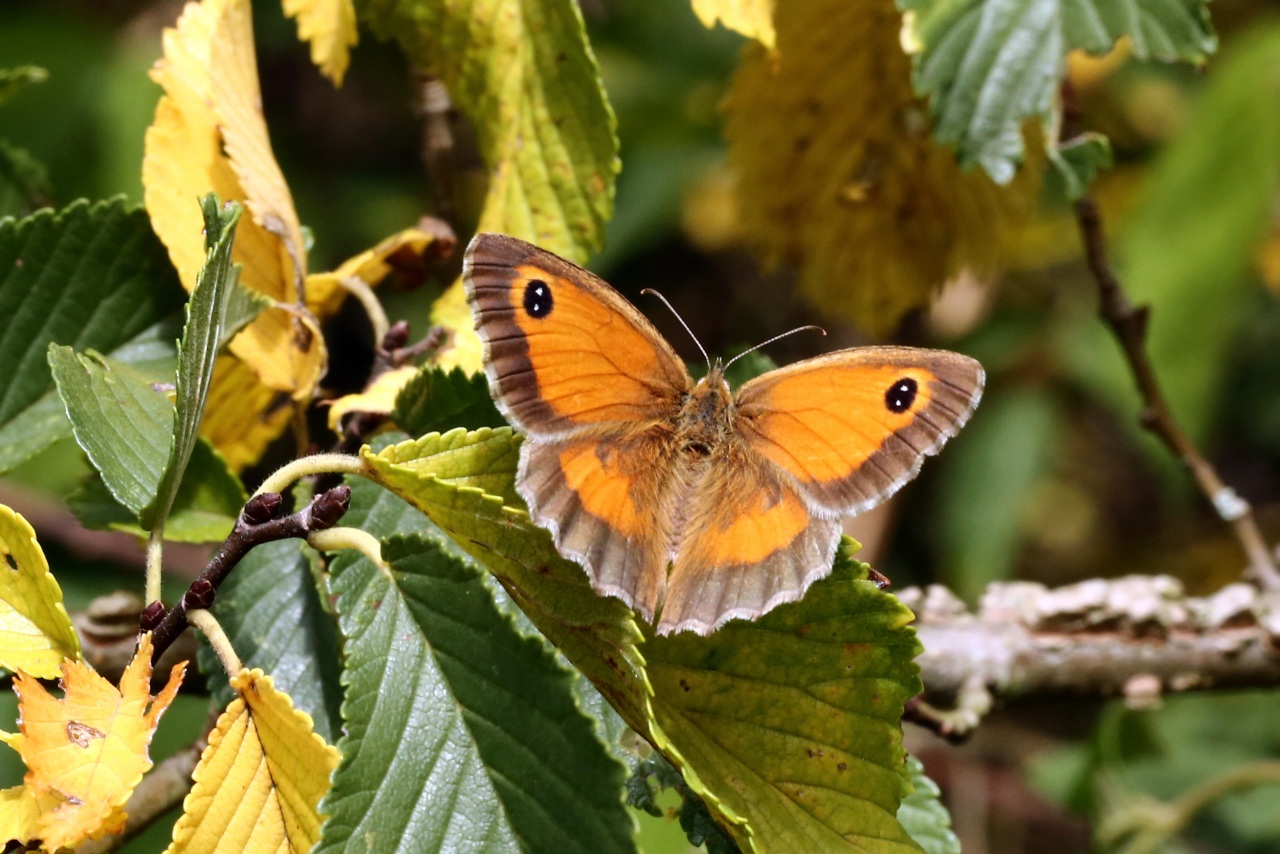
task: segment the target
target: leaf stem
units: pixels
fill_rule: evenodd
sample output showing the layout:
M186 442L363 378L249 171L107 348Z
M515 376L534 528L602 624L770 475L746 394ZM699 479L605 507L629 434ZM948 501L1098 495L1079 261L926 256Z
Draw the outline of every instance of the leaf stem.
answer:
M1270 548L1258 528L1249 503L1222 481L1212 464L1201 454L1170 411L1145 348L1149 306L1133 306L1110 264L1101 214L1092 194L1086 193L1076 202L1075 211L1088 266L1098 286L1101 316L1118 341L1138 386L1144 405L1140 420L1143 427L1159 438L1173 454L1188 467L1197 485L1212 504L1220 517L1231 526L1248 559L1251 579L1267 590L1280 590L1280 575Z
M294 482L306 476L335 473L340 474L367 475L364 461L355 455L330 453L312 455L295 460L283 466L267 478L255 492L255 496L267 493L282 493Z
M307 538L308 544L319 551L355 550L385 571L390 566L382 559L380 539L361 529L350 527L336 527L331 529L313 532Z
M162 519L149 533L148 541L146 549L145 570L145 602L155 602L161 600L162 588L163 538L164 527Z
M187 611L187 621L204 634L221 662L228 676L233 676L243 670L243 666L225 632L212 613L205 609L191 609Z
M385 337L390 324L385 310L371 287L362 279L357 276L340 278L339 283L344 289L358 300L368 316L373 332L373 336L376 341L382 341Z

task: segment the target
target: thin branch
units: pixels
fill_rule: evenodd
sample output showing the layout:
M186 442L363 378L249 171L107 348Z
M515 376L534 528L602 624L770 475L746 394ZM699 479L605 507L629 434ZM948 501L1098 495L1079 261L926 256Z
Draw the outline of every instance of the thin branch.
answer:
M1099 287L1100 313L1120 344L1143 399L1142 425L1160 439L1178 459L1187 465L1197 485L1213 505L1219 516L1231 525L1248 559L1253 580L1269 590L1280 590L1280 575L1272 553L1256 524L1250 504L1222 481L1213 466L1203 457L1170 411L1145 347L1149 309L1145 306L1133 306L1110 264L1101 214L1093 197L1087 194L1076 202L1076 214L1089 268Z
M1162 693L1241 686L1280 686L1280 594L1237 582L1205 598L1186 597L1178 580L1164 576L1134 576L1111 580L1093 580L1053 590L1036 583L1016 582L990 585L977 613L971 613L953 594L941 587L904 590L899 597L917 613L916 629L925 650L919 659L925 691L909 709L909 719L949 737L963 736L977 725L993 701L1060 696L1096 697L1121 696L1145 705L1158 702Z
M220 585L235 566L255 546L268 542L291 538L304 538L310 533L331 527L337 523L349 507L350 488L342 485L319 494L303 509L289 516L277 518L281 497L275 493L259 493L247 502L233 530L199 578L193 581L180 602L161 615L155 612L148 614L144 612L142 628L153 630L153 662L157 661L161 655L189 625L187 610L209 608Z

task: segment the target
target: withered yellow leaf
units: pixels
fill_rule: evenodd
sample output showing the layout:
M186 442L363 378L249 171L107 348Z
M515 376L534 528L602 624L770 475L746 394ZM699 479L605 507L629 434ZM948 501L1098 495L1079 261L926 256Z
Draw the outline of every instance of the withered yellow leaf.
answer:
M293 409L290 394L269 388L260 381L249 366L237 358L225 355L218 357L200 432L215 445L232 469L238 471L258 460L270 442L284 430L291 418Z
M306 281L308 305L317 316L326 317L335 311L346 293L341 282L355 278L369 287L375 287L395 271L411 275L420 275L429 251L436 256L447 256L456 244L456 238L444 227L431 228L413 227L401 231L381 241L375 246L345 261L335 271L310 274Z
M312 315L282 303L266 308L230 342L230 352L251 367L259 382L268 389L287 393L299 400L308 400L327 367L327 352L320 329Z
M822 0L780 5L776 13L777 53L749 44L725 105L730 162L739 179L741 221L746 238L771 261L797 265L802 289L823 311L848 317L878 333L891 329L905 311L925 303L931 291L965 266L983 268L998 263L998 234L1032 205L1043 165L1028 164L1009 187L998 187L980 171L961 172L951 152L932 143L927 108L912 92L910 62L899 44L901 17L889 0Z
M40 837L40 820L43 813L52 810L63 802L54 795L39 795L25 785L19 785L9 788L0 790L0 842L14 841L25 844Z
M357 43L358 35L355 11L351 0L283 0L283 9L286 16L297 19L299 39L310 43L312 61L336 86L340 86L349 63L350 49Z
M184 801L184 813L175 826L170 852L254 852L309 851L319 838L322 819L317 806L330 787L330 775L339 762L339 753L312 731L312 721L306 713L294 709L289 696L276 690L270 678L258 670L243 670L230 681L238 696L219 718L193 776L195 785Z
M418 369L412 366L405 366L382 374L361 393L346 395L333 401L328 418L329 427L336 432L344 416L352 412L362 412L382 414L390 414L394 408L395 400L401 389L417 375Z
M63 661L61 685L66 696L55 699L34 677L21 673L13 680L20 708L20 733L4 738L20 752L28 770L23 781L31 794L44 801L33 834L50 851L121 830L125 819L124 804L151 764L148 747L158 721L178 691L187 664L175 664L166 687L153 698L150 693L152 640L144 634L134 659L125 670L118 689L81 662ZM45 807L53 797L52 808Z
M462 280L458 279L436 299L431 311L431 323L446 329L449 335L449 342L439 353L436 362L445 371L458 367L468 373L476 373L482 369L483 347L475 331L471 312L466 300L465 290Z
M13 671L20 670L39 678L53 678L58 674L63 660L80 658L80 643L64 606L61 588L51 573L33 530L22 516L6 506L0 504L0 548L6 566L0 566L0 666Z
M247 194L233 165L224 153L224 142L219 118L214 108L210 68L213 38L227 7L224 0L209 0L205 3L187 3L176 27L164 31L164 56L153 69L152 78L164 88L152 126L147 130L143 168L144 200L154 229L164 243L186 289L192 289L205 258L202 214L194 200L212 189L224 200L246 201ZM242 265L241 284L277 300L289 293L281 256L286 257L280 237L266 230L252 217L245 217L238 225L233 260ZM257 99L256 77L252 96Z
M278 302L280 307L263 313L233 341L232 350L251 370L235 372L235 384L225 385L232 372L216 375L211 393L255 433L221 430L206 417L202 431L237 469L250 462L288 423L288 413L252 409L254 405L274 405L281 390L297 400L311 397L328 360L324 342L299 293L306 271L301 227L287 183L273 155L262 111L248 0L208 0L187 4L175 28L164 33L164 55L151 74L164 89L152 127L147 132L143 174L146 205L155 230L165 244L186 288L192 288L205 258L202 218L193 200L212 188L225 200L240 200L250 212L237 229L232 259L241 266L240 283Z
M248 0L203 0L217 11L209 49L209 91L227 154L245 192L244 202L256 223L280 241L284 291L265 295L284 301L300 302L298 290L305 275L305 251L301 227L288 185L274 156L261 106L261 98L252 27L252 13Z
M769 49L775 48L776 37L773 20L775 0L692 0L692 6L695 13L704 26L712 28L719 19L729 29L756 40Z

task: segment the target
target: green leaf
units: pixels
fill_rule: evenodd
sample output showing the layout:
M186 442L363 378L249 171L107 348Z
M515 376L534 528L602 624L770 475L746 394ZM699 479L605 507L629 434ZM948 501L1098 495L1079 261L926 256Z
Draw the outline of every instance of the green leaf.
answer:
M28 65L4 69L0 69L0 106L15 94L30 84L44 82L48 77L48 71L41 67Z
M51 342L69 345L80 351L92 349L112 354L136 339L152 334L157 323L177 313L185 297L164 249L152 231L144 210L128 206L122 198L93 204L78 202L59 212L42 211L24 220L0 219L0 362L6 369L0 372L0 474L8 471L71 433L49 371L46 353ZM144 348L143 360L154 360L155 348ZM119 353L121 360L134 363L135 355Z
M1024 154L1022 130L1027 119L1039 119L1045 127L1046 144L1056 145L1058 121L1056 97L1068 51L1079 49L1096 54L1106 53L1121 36L1129 36L1137 58L1201 63L1217 46L1204 0L929 0L898 0L898 7L909 14L907 36L919 48L913 79L918 93L930 96L936 141L953 145L962 165L980 164L999 184L1010 181Z
M0 138L0 217L11 216L24 216L52 203L53 189L44 165L30 156L26 150L12 146Z
M436 0L362 0L357 7L361 18L380 38L396 38L414 63L441 78L457 106L471 119L491 179L478 229L517 235L580 263L603 242L604 225L611 215L618 162L614 115L607 101L577 3L572 0L525 0L519 3L486 0L460 5Z
M326 595L316 588L320 565L317 553L298 541L288 540L260 544L243 559L220 587L212 610L246 668L256 667L271 675L277 688L289 694L295 707L311 715L315 731L331 744L341 735L340 705L342 700L338 638L335 617L326 610ZM215 703L225 707L234 697L225 671L208 645L202 643L198 657L199 668L207 675Z
M900 718L904 702L921 689L913 658L919 650L906 608L865 580L865 567L842 557L832 575L816 584L801 602L781 606L757 622L735 621L705 639L688 633L658 639L639 633L633 614L617 599L595 595L580 567L557 556L548 533L529 524L527 514L498 498L512 493L518 439L507 429L429 436L364 455L375 479L418 507L466 551L489 568L538 628L589 678L629 725L662 751L744 850L830 850L862 844L883 852L917 850L895 818L903 788Z
M575 707L567 675L538 641L520 636L494 606L481 575L426 535L401 536L383 542L384 568L364 559L335 561L331 574L341 628L346 639L343 714L348 734L338 743L344 757L321 809L329 815L318 851L345 849L348 844L379 851L453 849L603 852L633 850L630 819L621 803L622 771L595 739L591 722Z
M164 525L178 491L197 440L218 351L229 335L225 332L228 302L237 285L238 272L231 261L236 225L241 214L241 206L234 202L221 207L216 196L210 193L202 201L208 254L187 305L187 319L179 349L175 402L172 415L172 435L164 468L156 491L140 512L140 522L147 531ZM238 307L243 307L243 300L237 300Z
M431 521L472 557L486 566L548 639L591 680L632 729L646 731L647 683L636 643L643 638L631 612L620 600L597 596L579 566L558 556L547 533L531 524L525 511L505 503L518 502L514 489L519 440L509 428L483 429L468 433L461 429L387 447L376 455L367 450L361 452L375 480L426 514Z
M1173 413L1196 440L1203 439L1215 416L1224 374L1253 285L1250 270L1254 252L1274 213L1274 201L1280 182L1280 25L1258 26L1232 44L1230 52L1223 55L1188 114L1184 129L1162 153L1144 181L1145 189L1116 244L1121 278L1134 300L1152 305L1147 348ZM1131 378L1117 379L1131 390Z
M413 379L402 388L395 401L393 420L407 433L417 436L432 432L446 432L458 427L472 430L482 427L501 427L506 423L493 402L485 376L481 373L469 375L457 367L448 372L434 366L424 366Z
M1110 168L1113 164L1113 156L1110 141L1100 134L1089 132L1050 149L1049 155L1057 176L1062 183L1063 195L1070 200L1076 200L1085 194L1100 169Z
M958 838L951 828L951 817L945 806L941 803L939 787L925 774L922 762L908 754L906 764L907 776L914 789L913 793L902 799L897 816L900 823L927 854L961 854L961 846Z
M896 818L902 791L903 748L900 721L905 702L923 690L913 660L921 648L908 624L914 616L892 596L865 579L867 566L850 561L843 550L831 575L815 584L800 602L780 606L755 622L735 620L706 638L689 633L647 638L641 649L653 689L652 709L659 749L669 746L690 785L724 814L739 817L744 827L730 829L745 850L750 843L759 850L822 851L865 849L908 852L918 850Z
M169 449L173 407L163 392L153 386L153 378L135 368L106 358L93 351L83 355L66 346L52 344L49 348L49 363L77 442L86 453L113 497L136 515L155 497Z
M241 481L228 467L225 461L206 440L201 439L195 447L184 478L169 515L164 534L166 540L181 542L216 542L225 539L230 533L247 497ZM85 528L125 530L143 536L145 532L138 523L137 515L116 501L98 473L94 471L68 500L68 506Z

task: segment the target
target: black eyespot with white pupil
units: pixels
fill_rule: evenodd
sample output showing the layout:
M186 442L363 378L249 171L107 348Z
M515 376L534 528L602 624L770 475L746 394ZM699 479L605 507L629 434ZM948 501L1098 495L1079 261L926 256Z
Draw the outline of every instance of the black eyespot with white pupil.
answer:
M523 299L523 306L526 313L532 318L543 318L550 314L554 305L550 286L544 281L536 279L531 279L526 286Z
M914 404L918 390L918 385L915 379L908 377L897 380L885 393L885 403L891 413L900 414L908 410Z

